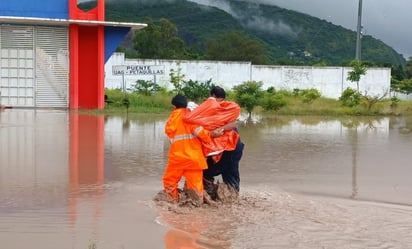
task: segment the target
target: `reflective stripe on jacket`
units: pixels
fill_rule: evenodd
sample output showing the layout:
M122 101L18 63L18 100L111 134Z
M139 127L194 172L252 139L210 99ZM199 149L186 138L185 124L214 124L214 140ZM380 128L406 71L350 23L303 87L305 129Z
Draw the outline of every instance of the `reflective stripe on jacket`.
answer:
M207 165L202 148L202 142L206 144L211 144L212 141L209 132L201 126L184 123L182 119L183 115L189 110L185 108L179 108L174 110L173 110L166 122L165 128L165 132L171 142L168 157L168 164L176 169L206 169Z

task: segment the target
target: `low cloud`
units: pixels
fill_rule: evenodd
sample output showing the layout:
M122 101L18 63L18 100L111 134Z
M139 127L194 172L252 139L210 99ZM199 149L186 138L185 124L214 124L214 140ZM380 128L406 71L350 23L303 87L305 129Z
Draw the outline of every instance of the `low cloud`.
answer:
M277 34L291 36L296 37L298 32L282 20L274 20L263 17L260 13L258 6L255 1L243 1L251 3L246 14L244 10L234 9L231 7L229 2L224 0L188 0L199 4L218 8L226 12L241 22L242 25L248 28ZM249 10L253 8L255 14L251 15Z
M246 24L244 25L251 29L259 30L272 33L296 37L298 33L298 31L294 31L289 25L285 24L282 20L278 20L277 22L261 17L257 16L253 16L251 19L244 23Z
M362 22L364 28L363 32L381 40L391 46L402 54L407 58L412 55L412 32L409 32L412 21L412 15L409 14L412 7L412 0L380 0L378 1L363 1ZM358 0L229 0L236 1L248 2L252 4L260 4L273 5L311 15L326 20L335 24L340 25L353 31L356 31L357 24ZM207 4L213 4L220 9L218 2L227 2L223 0L219 1L207 0L189 0L193 2L203 2ZM278 26L281 29L273 29L280 32L286 28L281 26L287 22L278 21L274 23L274 27Z

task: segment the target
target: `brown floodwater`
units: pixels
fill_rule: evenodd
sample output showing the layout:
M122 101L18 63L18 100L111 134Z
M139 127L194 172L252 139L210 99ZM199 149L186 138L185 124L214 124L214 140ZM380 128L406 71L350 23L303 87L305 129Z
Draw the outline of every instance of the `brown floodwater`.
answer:
M0 113L0 248L9 249L57 249L202 248L231 248L235 249L270 248L334 249L353 248L411 248L412 241L412 117L370 118L274 117L255 116L239 121L239 129L245 148L241 164L241 187L239 200L231 204L221 204L217 207L192 208L152 201L162 187L161 179L167 158L168 143L163 131L166 115L149 114L122 116L103 116L83 115L57 110L6 109Z

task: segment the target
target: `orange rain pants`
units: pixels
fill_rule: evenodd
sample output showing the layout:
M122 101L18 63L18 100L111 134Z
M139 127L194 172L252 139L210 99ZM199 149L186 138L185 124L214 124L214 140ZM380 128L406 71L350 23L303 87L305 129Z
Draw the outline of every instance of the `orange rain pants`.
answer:
M166 169L163 178L163 182L165 191L172 199L177 201L179 198L178 188L178 184L182 176L185 178L185 184L187 189L194 190L201 198L203 195L203 190L204 190L202 178L203 178L203 169L195 170L187 170L177 169L172 165L169 164Z

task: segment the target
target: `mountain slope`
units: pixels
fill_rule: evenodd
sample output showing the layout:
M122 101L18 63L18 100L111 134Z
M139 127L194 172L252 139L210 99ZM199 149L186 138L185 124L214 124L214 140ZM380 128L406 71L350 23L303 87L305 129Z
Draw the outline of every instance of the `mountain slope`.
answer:
M323 60L337 64L343 61L348 61L353 59L355 54L356 36L356 32L354 32L326 21L304 14L284 9L274 6L256 4L237 1L230 1L231 8L239 18L238 18L243 27L250 33L256 35L267 43L280 47L282 50L300 57L310 54L312 58ZM405 63L404 58L398 54L395 50L382 42L370 36L364 36L362 39L362 59L368 61L382 64L385 63L391 63L397 65ZM278 29L274 31L266 27L274 27Z
M214 39L223 33L235 30L245 31L252 37L262 42L270 53L270 58L273 63L283 60L291 60L303 64L311 64L323 61L332 65L339 65L355 58L356 32L349 30L326 21L308 15L274 6L256 4L239 1L224 1L230 8L230 13L214 7L205 6L184 0L155 0L151 1L143 0L118 0L106 2L106 19L111 21L144 22L144 18L148 16L156 21L161 18L166 18L176 25L182 38L189 45L193 45L202 50L208 39ZM362 41L362 59L377 64L392 64L396 66L405 64L405 59L392 48L381 41L369 36L363 36Z

